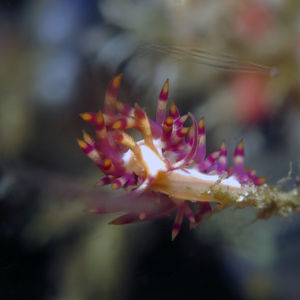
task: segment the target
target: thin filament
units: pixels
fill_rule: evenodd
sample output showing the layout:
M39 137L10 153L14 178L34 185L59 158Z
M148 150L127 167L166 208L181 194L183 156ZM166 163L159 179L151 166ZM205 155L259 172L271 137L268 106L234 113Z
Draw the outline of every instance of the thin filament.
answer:
M278 69L272 67L259 64L252 62L246 61L242 61L237 58L236 57L224 54L215 54L203 49L190 47L171 45L150 44L142 47L142 50L148 50L160 53L169 55L174 58L187 62L196 63L228 71L247 72L256 72L268 74L272 77L276 77L279 73Z

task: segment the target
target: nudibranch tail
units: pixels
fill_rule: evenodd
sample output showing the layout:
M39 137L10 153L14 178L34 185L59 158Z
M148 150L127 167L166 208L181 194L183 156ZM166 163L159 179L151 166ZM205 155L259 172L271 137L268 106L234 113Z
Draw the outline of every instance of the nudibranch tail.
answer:
M260 185L266 182L264 178L256 176L254 172L244 167L244 141L239 142L234 152L233 168L227 167L227 151L225 142L222 142L219 150L207 155L206 150L206 140L205 123L202 117L198 122L192 113L181 116L176 106L173 102L167 111L167 106L169 90L169 80L165 82L159 95L156 114L156 121L151 120L143 109L137 105L131 107L119 101L117 97L123 75L118 75L110 83L105 95L104 110L96 113L87 112L80 115L83 120L90 124L94 125L96 140L83 131L83 139L78 139L78 145L82 150L101 170L106 175L99 181L99 185L111 185L113 190L123 188L128 192L124 199L105 201L92 211L96 213L123 212L126 213L111 222L118 225L148 220L167 215L176 210L176 215L172 233L172 239L176 237L180 229L183 217L187 217L191 228L199 223L205 215L211 213L211 208L209 202L218 202L224 204L220 199L215 199L209 190L216 189L226 191L241 191L245 185ZM137 141L127 132L128 128L138 130L144 138ZM185 127L184 123L189 117L192 121L192 127Z

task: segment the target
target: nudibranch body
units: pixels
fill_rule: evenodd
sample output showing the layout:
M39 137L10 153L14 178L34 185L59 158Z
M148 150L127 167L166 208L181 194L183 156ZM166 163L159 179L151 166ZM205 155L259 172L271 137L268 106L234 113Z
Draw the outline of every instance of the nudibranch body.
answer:
M80 114L83 120L95 126L97 142L87 133L83 131L83 139L78 141L79 146L84 152L102 171L105 175L100 181L101 185L111 184L112 189L125 188L129 193L120 200L120 204L100 206L92 211L96 213L126 212L110 223L115 224L124 224L147 220L169 214L176 209L176 215L172 233L172 239L178 234L184 214L188 217L191 227L200 222L204 215L211 211L209 202L223 202L209 194L210 189L215 188L224 191L239 191L246 185L260 185L264 182L263 178L255 176L255 172L244 168L244 146L243 141L239 142L234 153L234 168L227 168L227 149L223 141L219 150L207 156L206 151L206 139L204 119L197 121L191 113L181 116L175 104L171 104L167 114L167 104L169 88L168 79L164 84L159 96L156 115L156 122L149 119L145 111L136 104L134 108L119 101L117 97L122 75L118 75L110 83L105 96L104 110L97 113L86 113ZM125 131L134 128L142 133L143 139L137 142ZM190 117L193 123L190 128L184 126L185 121ZM125 199L130 199L132 207L124 207Z

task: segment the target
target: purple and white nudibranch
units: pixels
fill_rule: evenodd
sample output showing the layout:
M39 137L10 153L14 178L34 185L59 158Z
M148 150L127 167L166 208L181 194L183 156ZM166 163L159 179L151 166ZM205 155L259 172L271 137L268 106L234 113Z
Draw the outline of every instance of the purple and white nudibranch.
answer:
M204 119L202 118L197 122L195 118L191 113L181 116L175 104L171 104L167 113L167 104L169 88L168 79L164 84L159 95L155 122L151 120L143 109L136 104L133 108L119 101L117 95L123 75L118 75L110 83L105 96L104 110L96 113L89 112L81 114L83 120L94 125L96 133L96 140L83 131L83 139L78 139L78 145L83 151L101 170L106 175L99 181L103 185L110 184L113 189L123 188L128 191L132 203L131 207L124 208L124 203L120 200L120 207L106 205L105 209L101 205L92 211L99 214L121 211L126 212L110 223L115 224L125 224L147 220L170 214L173 210L177 210L172 233L172 240L178 235L184 214L188 219L192 227L200 222L204 215L211 212L210 202L223 202L215 199L208 191L212 186L224 191L238 191L249 185L260 185L265 182L264 178L255 176L255 172L244 167L244 146L243 141L239 142L234 153L234 163L233 168L227 168L227 152L225 142L221 143L220 150L207 155L206 150L206 139ZM144 136L142 140L137 141L125 131L133 128L137 130ZM190 127L184 127L184 123L190 117L194 125Z

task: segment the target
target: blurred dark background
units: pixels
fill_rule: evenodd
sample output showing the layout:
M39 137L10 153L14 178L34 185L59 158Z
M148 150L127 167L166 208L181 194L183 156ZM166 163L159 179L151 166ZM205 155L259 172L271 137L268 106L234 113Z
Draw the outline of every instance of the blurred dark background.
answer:
M106 225L113 216L95 216L86 212L86 201L109 196L114 192L108 188L100 189L94 185L102 175L76 146L76 138L81 136L81 129L91 129L78 118L80 112L97 110L102 107L106 85L115 75L122 72L124 76L119 99L129 104L137 102L153 117L158 93L165 79L170 78L170 97L178 106L182 113L193 112L199 120L202 115L206 119L208 151L216 150L224 138L231 152L242 136L245 141L247 165L257 170L259 175L268 177L271 185L287 175L292 164L292 179L285 183L284 189L292 188L299 172L300 124L300 2L296 0L210 0L20 0L0 2L0 283L1 299L56 299L60 300L129 299L300 299L300 216L296 215L285 219L277 217L254 222L255 212L250 209L240 211L229 209L210 218L190 232L186 223L175 241L171 242L172 217L139 224L117 227ZM222 70L206 59L210 53L219 58L226 54L232 55L241 61L250 61L278 68L281 74L274 78L265 73ZM204 50L204 55L196 59L183 57L175 59L166 52L154 52L143 46L166 44L197 47Z

